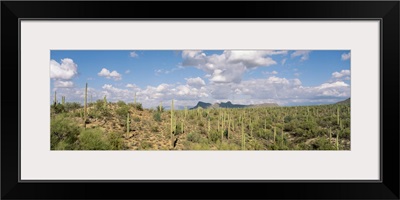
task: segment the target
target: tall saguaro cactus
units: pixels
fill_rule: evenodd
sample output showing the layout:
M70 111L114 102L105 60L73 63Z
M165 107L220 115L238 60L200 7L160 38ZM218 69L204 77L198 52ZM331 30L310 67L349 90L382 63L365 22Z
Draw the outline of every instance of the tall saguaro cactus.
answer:
M244 121L242 117L242 123L241 121L242 128L241 126L242 138L242 150L245 150L245 141L244 126Z
M134 103L136 106L136 93L135 91L134 99Z
M340 115L339 111L339 107L337 107L337 123L339 126L340 120L340 116L338 115Z
M174 119L174 115L173 117L174 113L174 101L172 98L171 107L171 138L172 140L174 130L173 128L174 126L173 125Z
M336 137L336 147L338 151L339 149L339 132L337 132Z
M103 99L103 109L105 110L107 107L107 103L106 94Z
M129 115L130 115L128 111L127 116L127 135L129 133L130 129L130 119Z
M85 93L85 97L84 102L85 100L84 105L84 119L86 122L87 118L87 88L88 84L86 82Z

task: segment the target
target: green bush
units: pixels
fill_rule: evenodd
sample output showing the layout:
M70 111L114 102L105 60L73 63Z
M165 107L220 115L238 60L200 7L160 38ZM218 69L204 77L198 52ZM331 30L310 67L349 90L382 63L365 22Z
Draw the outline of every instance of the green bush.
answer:
M80 149L83 150L109 150L113 148L105 135L101 130L97 129L86 129L80 133L79 138Z
M74 102L66 102L64 106L66 110L66 111L70 111L75 110L83 107L82 106L80 103Z
M141 103L130 103L129 105L133 107L135 109L141 111L143 111L143 108Z
M209 138L210 136L209 140L212 142L215 142L220 141L221 137L221 133L217 131L211 130L213 131L210 131Z
M159 132L158 126L152 126L151 129L152 132Z
M241 147L237 145L236 145L233 143L221 142L223 143L219 142L218 142L216 146L218 147L218 150L241 150Z
M153 115L153 119L158 122L161 122L162 121L161 117L161 113L159 112L155 112Z
M260 129L257 131L255 131L255 135L260 138L264 139L268 139L267 140L272 138L273 140L273 129L272 131L269 129L263 130L265 129Z
M334 146L334 145L330 143L329 139L324 137L319 137L312 145L313 149L316 150L336 150L336 146Z
M179 123L176 124L176 128L174 134L174 135L178 135L183 133L184 130L182 128L182 123L177 122Z
M122 106L117 109L116 108L116 113L119 117L121 119L126 119L127 117L128 112L129 114L129 107L125 105L126 106Z
M112 132L107 134L107 139L109 143L111 148L110 150L122 150L126 148L124 144L123 139L122 140L123 133L117 132Z
M120 108L121 107L128 105L123 101L122 102L121 100L117 102L117 104Z
M139 149L141 150L152 149L153 147L154 146L150 143L146 141L142 141L140 144Z
M164 112L165 108L162 106L157 106L157 112Z
M57 114L60 113L64 113L66 110L64 106L65 105L63 105L59 103L55 105L53 104L51 107L52 112Z
M197 143L200 142L200 138L201 138L200 134L196 132L192 132L187 135L187 140L191 142Z
M139 117L135 116L137 117L133 117L133 121L136 122L140 122L141 121Z
M50 129L51 135L51 149L53 150L59 148L70 150L75 148L78 137L80 130L81 129L70 120L66 118L62 115L58 115L51 119L51 125Z

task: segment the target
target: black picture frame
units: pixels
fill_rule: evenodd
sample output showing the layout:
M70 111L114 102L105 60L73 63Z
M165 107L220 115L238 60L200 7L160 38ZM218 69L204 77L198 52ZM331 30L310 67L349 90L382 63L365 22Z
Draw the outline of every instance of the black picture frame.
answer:
M266 199L399 199L399 60L399 1L255 1L251 2L233 1L229 2L225 1L216 2L206 1L175 1L171 2L161 1L149 1L145 2L133 1L85 1L1 1L1 75L1 142L1 199L8 199L162 199L202 199L206 198L249 199L257 198ZM19 141L18 134L20 130L20 80L15 84L20 65L19 54L20 47L19 38L19 19L149 19L202 20L225 19L245 20L254 19L258 20L277 19L334 19L338 20L361 19L381 19L381 114L380 118L381 128L381 181L334 181L330 182L318 181L166 181L118 182L74 181L46 182L19 182ZM148 188L153 192L149 193Z

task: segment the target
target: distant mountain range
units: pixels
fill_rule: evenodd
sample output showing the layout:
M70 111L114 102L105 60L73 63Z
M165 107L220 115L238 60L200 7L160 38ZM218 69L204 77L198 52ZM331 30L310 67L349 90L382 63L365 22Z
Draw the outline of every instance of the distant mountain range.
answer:
M200 107L205 109L208 108L236 108L255 107L273 107L280 106L276 103L272 103L254 104L247 105L237 104L233 104L229 101L227 102L215 103L213 104L200 101L199 101L196 106L195 106L189 109L196 109Z
M347 99L336 103L334 104L350 104L350 98Z

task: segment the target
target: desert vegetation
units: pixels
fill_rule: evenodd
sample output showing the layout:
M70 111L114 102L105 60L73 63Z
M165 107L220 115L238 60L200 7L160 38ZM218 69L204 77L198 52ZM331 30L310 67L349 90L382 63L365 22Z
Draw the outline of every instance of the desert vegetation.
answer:
M311 106L230 108L202 108L178 110L174 110L174 100L170 102L170 109L165 109L161 102L159 106L149 109L144 109L141 103L136 101L136 94L131 104L123 101L113 102L107 101L107 97L88 103L87 96L87 89L85 95L84 105L74 102L66 102L66 97L62 96L60 103L55 95L54 103L50 106L51 116L51 150L58 150L350 150L350 103Z

